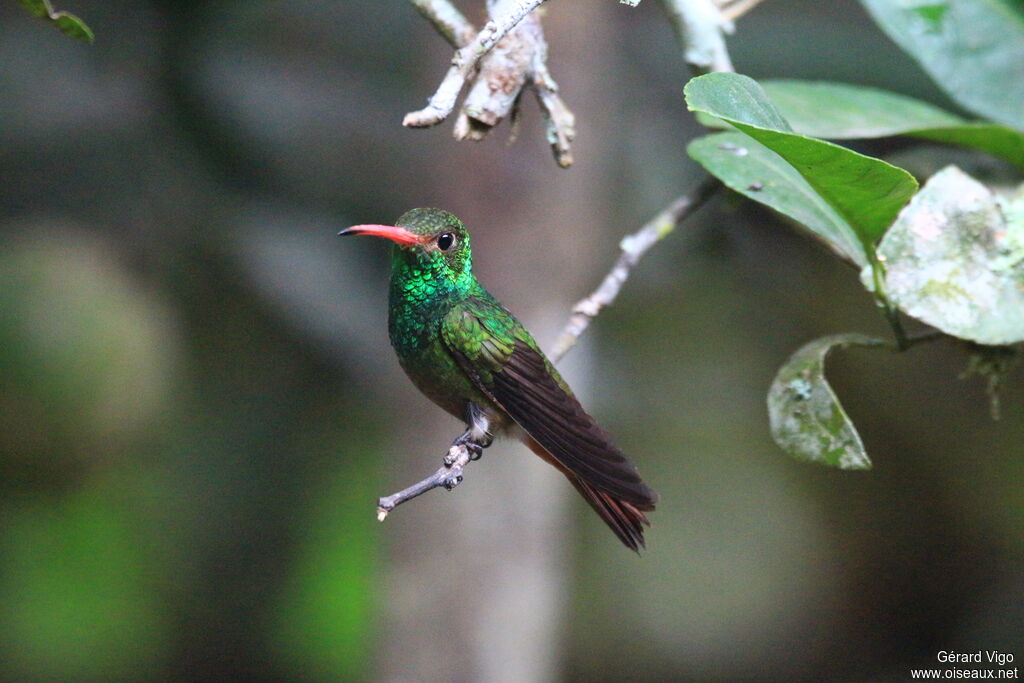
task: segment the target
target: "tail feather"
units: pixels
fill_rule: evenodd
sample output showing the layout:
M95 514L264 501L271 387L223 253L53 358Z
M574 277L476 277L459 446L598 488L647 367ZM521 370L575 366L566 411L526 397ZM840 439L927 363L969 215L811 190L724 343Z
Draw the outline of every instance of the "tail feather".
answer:
M616 535L625 546L636 552L645 547L643 532L645 526L650 526L650 522L640 509L632 504L623 500L617 499L609 494L598 490L589 484L574 476L568 475L569 480L584 498Z
M535 439L527 436L522 440L535 453L561 471L594 510L626 547L638 553L645 548L644 527L651 524L643 512L655 510L654 502L637 505L629 502L615 495L602 490L584 480L569 470L544 449Z
M521 437L535 453L562 471L622 542L635 551L644 546L643 527L650 524L642 511L654 509L658 495L644 483L636 468L584 409L554 368L522 327L506 329L503 325L516 322L493 300L471 298L451 310L442 326L442 336L446 347L474 385L521 429ZM495 325L495 316L506 321Z

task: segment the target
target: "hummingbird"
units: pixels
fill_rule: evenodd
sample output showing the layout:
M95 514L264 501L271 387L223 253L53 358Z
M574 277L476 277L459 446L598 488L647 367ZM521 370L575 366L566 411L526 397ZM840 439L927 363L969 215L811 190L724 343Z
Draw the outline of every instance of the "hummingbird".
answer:
M389 339L406 374L420 391L445 411L466 423L466 430L454 443L466 446L477 459L497 434L515 437L563 474L627 548L637 551L644 546L643 529L651 524L643 512L654 510L658 495L644 483L635 467L587 412L524 326L480 284L473 273L470 235L462 222L449 212L432 207L408 210L394 225L356 225L338 234L382 237L394 243L389 295Z

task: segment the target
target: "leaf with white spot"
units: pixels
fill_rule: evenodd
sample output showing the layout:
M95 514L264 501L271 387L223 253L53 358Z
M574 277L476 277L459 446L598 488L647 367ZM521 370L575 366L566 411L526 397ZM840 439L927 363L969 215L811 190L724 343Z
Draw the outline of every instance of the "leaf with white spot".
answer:
M885 284L888 298L903 311L951 335L988 345L1004 345L1024 341L1024 198L1001 200L983 185L953 165L934 175L901 213L880 244L877 253L885 265ZM872 273L864 268L861 279L868 288L872 288Z
M797 459L844 469L869 469L871 465L860 436L824 375L824 360L832 349L853 346L879 347L887 345L885 341L859 334L842 334L820 338L807 344L794 353L779 370L770 388L767 399L772 437L783 450Z

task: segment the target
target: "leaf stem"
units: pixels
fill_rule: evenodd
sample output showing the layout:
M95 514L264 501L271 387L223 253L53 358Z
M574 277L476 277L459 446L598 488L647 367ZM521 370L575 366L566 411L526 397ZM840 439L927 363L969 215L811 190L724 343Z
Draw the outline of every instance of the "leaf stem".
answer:
M885 285L885 274L884 265L879 259L873 247L867 250L867 255L872 271L874 290L874 295L878 304L881 308L893 331L899 352L909 349L910 343L900 320L898 311L888 298Z

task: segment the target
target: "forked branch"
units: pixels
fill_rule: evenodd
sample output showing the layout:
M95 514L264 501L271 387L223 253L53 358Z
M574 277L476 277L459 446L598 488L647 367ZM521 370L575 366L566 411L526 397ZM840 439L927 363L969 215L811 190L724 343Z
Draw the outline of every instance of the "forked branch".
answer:
M470 75L476 67L479 61L528 14L546 0L517 0L510 3L504 3L507 7L506 11L488 21L471 42L457 50L453 57L451 66L426 107L420 110L408 113L403 120L403 125L409 127L425 127L435 125L445 119L453 110L458 96Z
M403 125L414 127L430 126L441 122L452 113L460 93L466 89L466 97L455 119L454 136L459 140L480 141L505 118L512 118L514 131L515 117L524 90L533 88L547 125L546 135L558 164L565 169L573 163L571 144L575 134L575 118L559 95L558 87L547 66L548 48L538 12L532 11L544 0L488 0L487 7L491 20L479 33L448 0L411 0L416 8L457 51L449 70L425 109L406 114Z

